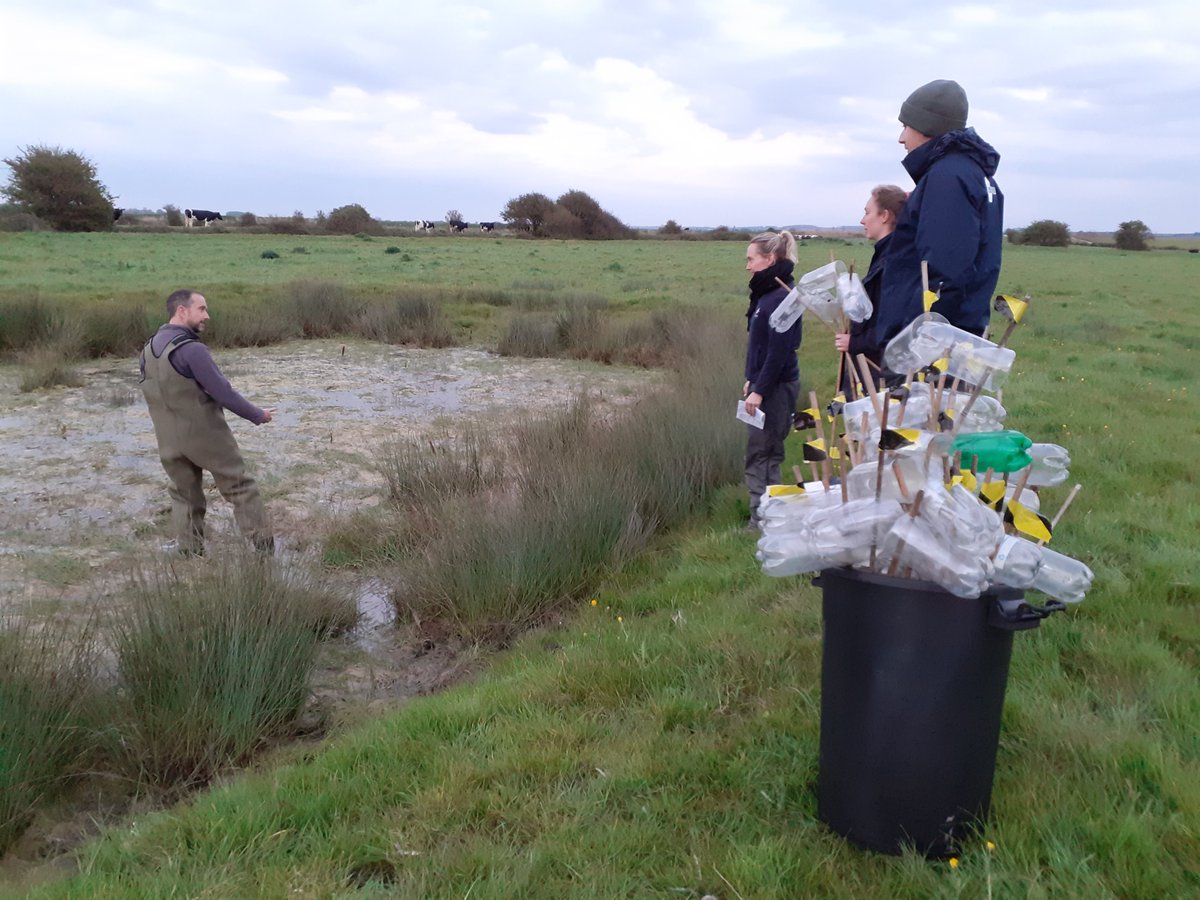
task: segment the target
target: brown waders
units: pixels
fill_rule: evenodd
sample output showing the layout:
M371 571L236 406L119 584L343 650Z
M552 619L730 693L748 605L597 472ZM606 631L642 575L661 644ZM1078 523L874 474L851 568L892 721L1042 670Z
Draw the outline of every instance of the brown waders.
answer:
M237 444L220 407L195 381L178 373L170 362L170 354L192 338L175 338L157 358L149 341L144 348L145 376L142 386L154 427L162 464L171 481L172 525L177 536L179 553L201 555L204 551L204 522L206 502L202 486L202 470L210 471L221 495L232 504L238 528L260 552L271 552L274 543L271 528L256 482L248 476Z

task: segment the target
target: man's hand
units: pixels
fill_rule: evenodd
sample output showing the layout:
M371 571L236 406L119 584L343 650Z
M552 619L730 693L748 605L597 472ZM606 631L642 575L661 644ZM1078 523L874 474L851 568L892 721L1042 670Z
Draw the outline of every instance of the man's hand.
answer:
M264 417L261 425L272 421L275 412L275 408L263 408Z

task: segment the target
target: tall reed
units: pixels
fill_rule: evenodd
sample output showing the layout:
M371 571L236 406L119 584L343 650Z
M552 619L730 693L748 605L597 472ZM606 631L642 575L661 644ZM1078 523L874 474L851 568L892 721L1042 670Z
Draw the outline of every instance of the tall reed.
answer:
M398 482L404 459L411 468L408 483L429 486L403 493L410 505L421 500L434 510L423 551L417 553L396 589L396 601L402 612L451 619L465 632L477 635L507 635L528 625L556 605L589 589L605 573L642 547L653 533L670 527L705 507L711 490L738 478L744 433L723 401L739 384L737 343L728 339L728 325L699 314L680 327L679 343L696 351L695 358L678 366L669 382L619 414L601 417L587 397L578 398L561 414L519 423L505 442L488 445L494 479L464 477L461 456L428 454L423 446L410 443L390 451L397 464L390 480ZM474 440L469 431L459 438L465 448Z
M187 575L167 569L140 576L132 586L132 602L115 616L111 635L117 662L126 728L127 762L150 783L171 788L186 788L207 782L223 766L239 764L269 739L287 731L303 708L319 641L334 630L346 627L355 617L350 598L337 596L303 573L283 573L266 560L237 556L211 558L204 573Z
M59 791L89 747L89 728L86 713L95 690L97 656L91 626L73 627L61 620L37 625L29 617L12 612L0 619L0 855L24 831L36 806Z

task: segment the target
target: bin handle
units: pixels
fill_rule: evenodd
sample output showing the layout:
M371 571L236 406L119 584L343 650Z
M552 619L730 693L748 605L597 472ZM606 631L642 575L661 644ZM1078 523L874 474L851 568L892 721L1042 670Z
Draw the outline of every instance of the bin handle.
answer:
M995 597L989 609L988 624L999 629L1012 631L1032 629L1038 627L1041 620L1055 613L1066 609L1066 604L1057 600L1050 600L1040 607L1030 604L1020 597L1014 598Z

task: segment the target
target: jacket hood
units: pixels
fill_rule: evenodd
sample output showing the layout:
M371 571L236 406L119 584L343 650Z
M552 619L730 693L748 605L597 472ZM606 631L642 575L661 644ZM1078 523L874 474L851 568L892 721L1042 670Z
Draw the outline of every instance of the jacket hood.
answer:
M903 165L916 182L934 162L951 153L963 154L976 162L987 176L994 176L1001 156L991 145L980 137L971 126L963 129L952 131L933 139L910 153L903 159Z

